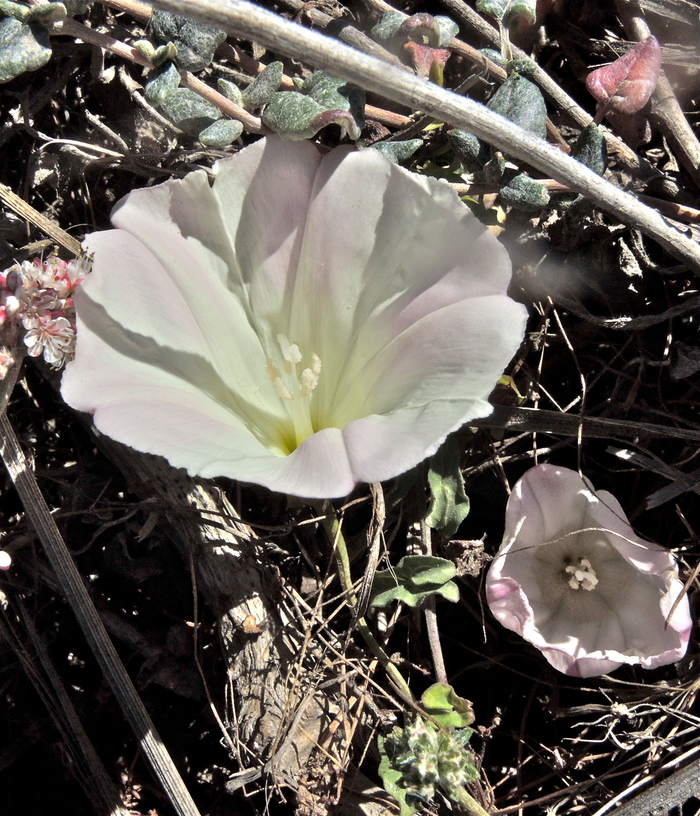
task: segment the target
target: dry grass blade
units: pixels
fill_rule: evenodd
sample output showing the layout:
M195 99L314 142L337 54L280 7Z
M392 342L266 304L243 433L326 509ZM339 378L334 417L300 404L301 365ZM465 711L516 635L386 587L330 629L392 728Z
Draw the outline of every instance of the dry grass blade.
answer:
M0 453L24 506L26 514L34 526L84 634L140 744L142 750L178 814L182 816L200 816L197 809L111 642L85 588L84 584L26 461L9 419L4 414L0 419Z
M80 255L82 251L80 243L57 225L28 204L5 185L0 184L0 200L20 217L31 223L74 255Z
M0 634L11 646L43 702L70 752L82 785L98 812L114 816L129 816L120 801L118 792L84 729L62 681L51 660L47 650L21 598L17 596L8 600L8 609L16 613L34 651L34 656L24 646L7 619L7 610L2 609L4 620L0 616Z

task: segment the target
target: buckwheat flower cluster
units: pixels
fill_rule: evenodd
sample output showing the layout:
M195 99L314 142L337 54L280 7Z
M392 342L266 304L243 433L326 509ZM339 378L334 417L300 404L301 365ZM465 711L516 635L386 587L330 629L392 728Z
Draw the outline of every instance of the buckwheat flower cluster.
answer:
M571 676L586 677L604 674L626 664L650 669L680 660L686 652L692 624L688 602L673 554L657 544L643 540L636 535L618 501L607 491L597 491L575 471L544 464L529 470L514 488L507 505L504 539L486 578L487 601L496 619L538 648L553 667Z
M77 355L63 375L62 395L73 408L92 413L101 432L138 450L163 456L173 465L205 478L222 476L307 498L345 497L358 482L378 482L397 476L435 452L446 436L467 421L491 413L488 396L522 341L527 311L506 294L512 271L506 251L444 182L415 175L385 160L377 151L339 148L322 155L312 144L269 137L214 165L213 185L204 171L128 194L111 213L115 229L88 235L85 246L94 257L93 272L77 294Z
M36 258L32 261L25 261L10 268L0 277L0 326L4 327L10 321L19 322L25 331L24 340L29 355L33 357L43 356L44 360L57 370L73 358L75 343L75 311L73 299L76 289L89 272L90 262L86 257L67 262L51 254L46 260Z

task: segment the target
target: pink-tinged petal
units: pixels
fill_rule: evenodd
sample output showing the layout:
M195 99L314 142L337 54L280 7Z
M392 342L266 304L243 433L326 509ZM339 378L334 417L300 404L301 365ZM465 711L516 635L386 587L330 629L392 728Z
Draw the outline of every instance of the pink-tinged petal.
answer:
M344 417L360 414L362 418L347 425L344 434L354 472L361 481L384 481L392 473L403 472L434 453L447 435L472 419L488 415L492 409L487 399L494 382L520 345L526 316L522 307L504 297L491 296L446 307L414 324L370 361L354 382L341 381L342 401L331 413L342 427ZM508 325L509 332L499 328L501 321Z
M290 302L297 283L297 267L313 187L322 156L308 141L290 143L274 137L261 140L227 160L217 163L213 192L230 246L234 248L236 262L230 273L229 287L248 302L250 311L258 325L277 322L281 314L285 316L284 325L277 325L276 330L291 336L288 320Z
M608 672L624 664L637 664L648 669L678 660L686 651L691 625L688 598L682 598L672 617L668 617L682 590L673 556L658 545L641 540L633 531L618 501L606 491L597 492L574 471L542 464L528 471L515 487L508 503L504 540L486 578L487 601L497 619L538 648L555 668L573 676L587 677Z
M353 152L341 149L326 155L319 169L310 204L293 303L290 336L304 333L307 325L314 325L315 351L323 360L342 354L348 358L341 375L351 378L390 340L422 317L457 301L497 294L505 294L512 273L507 253L480 222L474 218L446 183L410 174L385 160L376 150ZM327 377L320 382L318 400L326 407L344 385Z

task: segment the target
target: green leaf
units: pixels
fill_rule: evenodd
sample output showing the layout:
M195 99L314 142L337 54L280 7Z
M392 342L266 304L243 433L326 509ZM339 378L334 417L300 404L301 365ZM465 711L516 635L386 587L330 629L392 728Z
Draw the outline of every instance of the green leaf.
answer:
M59 2L45 3L37 5L31 7L24 20L29 23L35 23L46 26L64 20L67 15L67 10L64 4Z
M24 5L7 0L0 0L0 15L4 17L11 17L21 22L25 22L30 12L30 8Z
M458 158L462 161L465 170L471 173L476 173L482 170L483 166L489 159L489 152L485 145L472 133L458 129L452 129L447 134L449 142Z
M459 589L451 579L456 575L456 567L451 561L433 556L416 555L403 557L395 567L375 573L370 598L370 604L377 607L385 607L395 600L414 607L431 595L438 595L455 603L459 598Z
M528 58L515 58L507 62L505 66L508 72L516 72L522 76L530 76L535 73L538 67L537 63L533 60Z
M525 173L519 173L500 188L499 195L504 203L522 211L536 211L546 206L550 199L549 193L545 187Z
M243 125L240 121L222 118L214 122L198 134L198 138L201 143L206 146L221 149L228 147L231 143L240 137L243 131Z
M371 30L371 35L376 40L382 43L390 43L403 23L404 19L404 15L395 11L388 11L383 14L381 19Z
M240 88L232 82L223 78L219 78L217 81L217 85L219 90L224 96L235 104L242 106L243 98Z
M438 32L438 38L437 47L442 48L447 48L459 32L459 26L450 18L442 15L438 15L434 17Z
M603 132L596 124L591 123L581 131L574 149L574 157L596 173L602 176L607 168L608 164L607 146Z
M317 71L302 84L300 91L287 91L276 93L264 110L262 116L263 123L279 134L284 139L295 140L310 139L322 128L330 124L337 124L354 140L358 139L364 122L364 91L340 79L329 76L321 71Z
M93 0L64 0L67 12L69 16L75 16L84 14L93 2Z
M312 139L316 132L311 127L312 120L323 111L320 105L308 96L298 92L290 91L275 94L270 102L265 108L262 115L262 123L280 135L283 139L292 140Z
M386 739L379 735L377 739L378 747L381 757L381 761L378 769L385 791L395 798L398 802L400 806L400 816L411 816L419 810L419 806L407 803L406 798L408 792L406 788L399 783L403 780L404 775L401 770L394 767L392 761L387 754L385 747Z
M431 715L440 725L447 728L451 727L462 728L469 732L462 737L466 743L471 733L471 729L466 729L474 720L474 715L470 701L458 696L450 685L437 683L427 689L421 697L421 701L427 713Z
M154 105L162 105L165 99L179 87L180 81L180 73L175 65L172 63L164 69L160 71L146 84L144 94L147 101Z
M413 139L411 140L388 142L390 141L373 143L372 148L375 149L391 162L397 164L409 158L423 145L422 139Z
M437 452L429 459L428 483L431 496L431 503L426 522L431 528L439 530L446 538L452 537L468 514L470 506L469 500L464 491L464 482L460 468L460 452L456 437L452 435L446 439Z
M354 139L359 138L359 132L364 125L365 92L360 88L342 79L330 76L323 71L317 70L304 83L302 90L312 98L326 111L337 110L344 110L350 113L357 124L357 136L350 136Z
M546 133L546 108L544 99L540 90L534 83L516 73L512 73L489 101L487 106L493 111L498 113L538 136L545 139Z
M184 88L178 88L166 96L160 104L161 109L180 129L191 135L197 136L213 122L223 118L220 110L191 90Z
M179 68L194 72L203 70L212 60L216 49L226 38L226 32L182 16L159 10L154 10L149 25L149 30L153 37L162 43L172 42L176 50L176 61Z
M5 83L26 72L36 70L47 64L52 54L48 32L38 24L25 24L12 17L6 17L0 21L0 83Z
M278 90L282 81L283 71L283 64L278 61L269 64L264 69L256 78L242 93L242 102L245 107L250 110L260 108L267 104L271 101L273 96Z
M530 23L534 24L536 20L536 0L478 0L476 7L478 11L489 15L502 22L507 26L519 16L525 17Z

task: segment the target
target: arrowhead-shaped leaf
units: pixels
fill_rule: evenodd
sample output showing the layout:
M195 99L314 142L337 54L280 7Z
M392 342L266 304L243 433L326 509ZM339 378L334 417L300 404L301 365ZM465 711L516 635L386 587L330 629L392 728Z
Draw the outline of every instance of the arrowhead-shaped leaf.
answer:
M655 37L650 36L630 49L626 54L612 63L596 70L589 74L586 80L586 87L593 97L607 109L619 113L632 114L638 111L647 103L657 84L661 68L662 57L660 45Z
M456 575L456 569L453 563L445 559L433 556L416 555L403 557L395 567L375 573L371 595L371 606L384 607L395 601L400 601L412 607L418 606L427 596L438 595L455 603L459 598L459 589L451 579Z
M474 715L471 704L468 700L460 697L455 693L452 687L446 684L436 683L428 688L422 695L421 701L426 711L442 726L446 728L455 727L463 728L470 725L474 720Z

